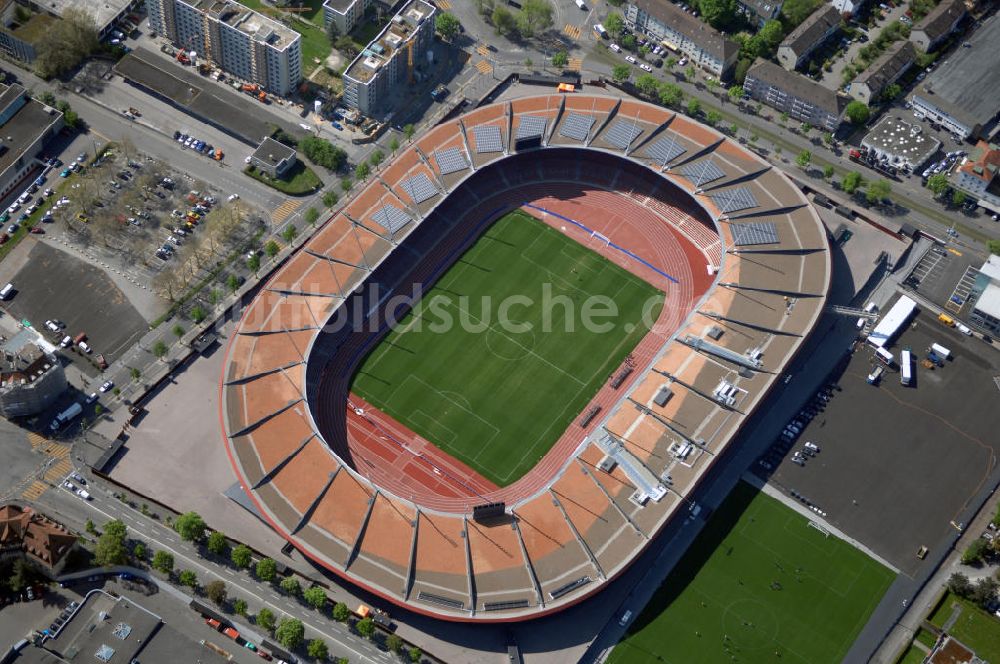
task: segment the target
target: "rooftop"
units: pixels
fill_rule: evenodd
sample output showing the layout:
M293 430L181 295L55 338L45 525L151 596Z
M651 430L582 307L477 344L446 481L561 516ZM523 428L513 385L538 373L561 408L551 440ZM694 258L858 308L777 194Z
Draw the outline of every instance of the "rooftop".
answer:
M11 103L23 98L25 102L0 128L0 174L4 173L8 168L20 160L25 150L31 145L53 125L61 120L62 114L58 111L28 97L22 87L17 84L3 87L0 96L0 113Z
M961 172L977 178L989 184L994 180L1000 168L1000 149L994 148L984 141L979 141L958 169Z
M257 149L253 154L253 159L259 161L275 166L284 161L292 159L296 153L295 149L285 145L269 137L265 137Z
M300 34L281 23L232 0L188 0L189 4L219 21L244 33L253 39L267 43L279 50L283 50L292 43L300 39Z
M423 0L411 0L402 7L389 23L361 52L350 65L343 76L366 83L376 76L384 64L390 61L396 51L406 44L420 24L435 12L435 8Z
M1000 256L993 254L991 254L988 259L979 270L980 273L985 275L1000 285Z
M14 504L0 505L0 551L21 550L36 561L46 566L55 566L71 550L76 541L76 537L59 524L42 515L35 512L30 508L24 508Z
M889 155L895 165L906 163L913 167L923 163L937 151L941 144L939 140L927 134L923 133L919 125L909 123L898 117L887 116L883 117L863 139L862 145Z
M49 14L43 13L35 13L26 21L16 26L11 32L19 39L30 44L34 44L39 38L50 30L56 19Z
M952 25L966 10L963 0L943 0L926 15L926 16L913 26L913 31L923 31L932 41L944 35L950 29Z
M781 42L780 46L791 48L794 52L799 53L807 50L823 37L832 26L839 25L841 21L841 13L831 5L824 5L824 7L815 11L797 27Z
M350 8L353 5L360 0L325 0L323 9L328 8L340 14L345 14Z
M867 84L871 90L881 90L895 77L902 71L913 63L916 57L916 48L909 40L897 42L891 46L877 59L855 80L857 84Z
M640 9L694 41L706 51L724 63L740 49L738 44L726 38L721 34L691 14L685 12L678 7L664 0L632 0L634 4Z
M103 30L119 16L130 4L131 0L102 0L98 2L91 0L46 0L35 3L41 6L47 11L61 17L66 10L73 9L80 9L93 17L99 32Z
M971 126L978 124L986 125L1000 112L1000 49L996 48L1000 41L1000 19L994 15L982 24L969 38L970 48L957 48L917 89L915 94L962 122Z
M831 113L839 117L848 103L848 99L812 80L795 72L786 70L780 66L768 60L759 57L748 72L748 76L768 83Z

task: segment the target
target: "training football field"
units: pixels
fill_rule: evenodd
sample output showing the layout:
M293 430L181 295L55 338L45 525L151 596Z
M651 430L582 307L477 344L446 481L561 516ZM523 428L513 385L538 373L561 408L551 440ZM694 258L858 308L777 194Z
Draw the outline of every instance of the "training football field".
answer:
M511 484L538 462L648 331L663 307L663 293L587 248L519 210L499 219L450 269L364 361L351 389L380 409L500 486ZM602 328L584 325L584 311L616 313L591 319Z
M851 545L809 525L809 520L742 481L712 517L699 536L612 653L609 662L616 664L719 662L794 664L840 663L894 578L894 573Z

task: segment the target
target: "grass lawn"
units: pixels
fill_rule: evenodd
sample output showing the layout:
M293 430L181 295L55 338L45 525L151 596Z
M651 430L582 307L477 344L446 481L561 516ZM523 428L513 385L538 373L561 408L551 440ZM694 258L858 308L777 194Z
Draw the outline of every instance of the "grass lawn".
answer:
M960 598L948 592L930 618L931 623L941 628L952 614L956 604L961 607L961 614L947 632L976 652L977 656L989 662L1000 662L1000 621L988 614L973 603Z
M840 663L894 577L892 572L847 543L807 525L809 520L743 482L738 484L631 627L626 637L617 645L608 661L616 664L722 662L773 662L777 664Z
M279 179L273 179L251 166L247 166L243 171L249 176L277 190L289 195L301 195L313 192L322 187L322 182L312 169L299 160L290 170L286 171L283 177Z
M502 487L516 480L537 463L649 329L643 321L655 321L663 302L663 293L583 246L520 211L498 220L452 267L366 359L355 378L353 389L367 400ZM617 315L599 320L609 328L601 331L583 329L581 312L591 296L600 296L617 306ZM644 318L644 305L652 311Z
M911 645L897 661L897 664L922 664L926 656L925 652L916 647Z
M936 637L930 632L924 629L919 629L915 636L915 640L918 641L931 648L935 645Z

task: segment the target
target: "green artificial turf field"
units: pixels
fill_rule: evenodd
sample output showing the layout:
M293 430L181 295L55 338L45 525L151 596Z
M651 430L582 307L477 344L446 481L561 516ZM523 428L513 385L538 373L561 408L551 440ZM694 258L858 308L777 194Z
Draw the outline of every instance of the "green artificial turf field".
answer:
M654 323L664 301L662 292L525 213L513 211L490 227L368 356L355 377L352 389L383 411L502 487L521 477L544 455ZM617 307L617 315L594 320L608 326L608 330L583 329L581 311L592 296L602 296ZM507 325L500 324L500 314L506 311Z
M851 545L808 525L809 520L741 481L718 510L614 650L608 662L686 664L693 662L803 664L840 663L895 576L892 572Z

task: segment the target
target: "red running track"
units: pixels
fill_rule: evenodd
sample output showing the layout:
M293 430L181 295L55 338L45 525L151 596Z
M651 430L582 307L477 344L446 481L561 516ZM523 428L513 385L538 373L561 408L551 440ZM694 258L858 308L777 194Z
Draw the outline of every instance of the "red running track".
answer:
M706 254L652 208L643 206L629 195L601 189L580 190L579 184L546 182L542 185L505 184L510 188L484 199L477 209L495 209L501 201L517 207L527 199L535 206L578 221L638 255L643 260L678 279L675 285L647 266L609 247L606 243L553 216L531 208L523 210L665 292L665 303L651 331L642 339L632 353L635 367L645 369L712 283ZM475 505L498 500L512 505L546 488L603 418L599 416L585 429L574 422L529 472L507 487L500 487L353 393L346 412L349 442L358 472L383 489L426 508L449 512L468 512ZM581 413L599 405L605 415L643 374L637 370L618 390L605 383Z

